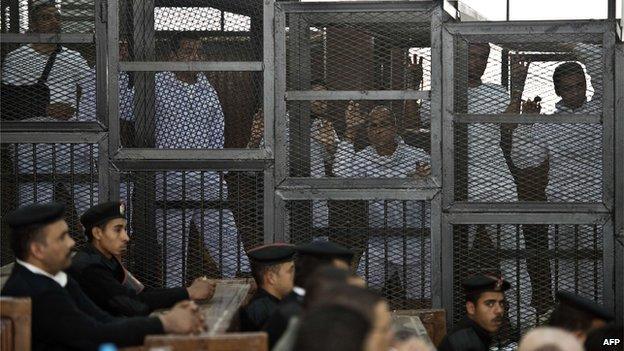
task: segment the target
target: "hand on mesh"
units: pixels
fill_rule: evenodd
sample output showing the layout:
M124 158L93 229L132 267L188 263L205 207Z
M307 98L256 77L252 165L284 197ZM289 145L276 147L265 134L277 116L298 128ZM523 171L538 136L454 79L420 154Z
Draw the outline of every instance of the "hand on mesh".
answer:
M206 327L203 316L198 307L194 302L186 300L178 303L169 311L159 317L163 326L165 333L172 334L182 334L199 333L206 330Z
M212 298L214 294L216 285L214 281L210 280L205 277L201 277L195 279L191 285L187 289L189 296L190 300L203 300Z
M249 148L257 148L260 144L263 137L264 131L264 120L263 111L261 107L254 115L251 131L250 138L248 145Z
M328 150L332 150L335 145L336 141L336 133L333 126L333 123L329 120L322 118L320 124L321 122L320 128L314 129L311 134L311 138L317 141L323 145Z
M64 103L50 103L47 108L47 114L48 116L56 119L65 121L73 117L75 110L70 104Z
M525 101L522 101L522 113L525 114L539 114L541 111L541 98L537 95L533 100L529 99Z
M431 173L431 165L427 163L421 163L417 165L417 166L415 174L420 177L426 177L430 175Z
M361 112L359 103L357 103L352 100L349 102L345 111L345 120L346 126L345 137L351 141L355 138L356 132L359 127L363 126L366 121L366 118Z
M412 75L412 79L407 79L408 85L407 89L413 89L417 90L420 89L423 81L423 57L418 57L417 55L413 55L408 62L407 67L408 71Z

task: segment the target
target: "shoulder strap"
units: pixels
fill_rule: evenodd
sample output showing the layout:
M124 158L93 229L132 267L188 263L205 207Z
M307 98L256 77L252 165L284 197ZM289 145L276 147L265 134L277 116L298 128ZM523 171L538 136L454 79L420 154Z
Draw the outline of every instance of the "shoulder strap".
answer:
M62 50L61 45L58 45L54 51L49 57L43 72L41 76L38 81L38 83L43 83L47 82L50 72L55 61L57 54Z

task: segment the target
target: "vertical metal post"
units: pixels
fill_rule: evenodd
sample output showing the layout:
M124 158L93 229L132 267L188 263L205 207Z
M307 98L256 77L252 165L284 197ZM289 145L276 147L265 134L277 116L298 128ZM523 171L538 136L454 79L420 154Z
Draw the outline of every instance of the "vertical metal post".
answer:
M107 44L107 70L108 74L106 100L108 104L107 112L108 116L107 124L109 132L109 146L108 148L109 154L105 156L112 158L113 154L119 149L120 143L119 106L119 82L118 78L119 44L119 15L118 0L109 0L107 3L107 25L108 29L107 33L108 37ZM100 102L100 94L97 95L98 105Z
M453 110L455 89L454 82L454 36L443 27L442 34L442 61L446 64L442 68L443 79L442 84L442 88L445 92L442 96L442 147L442 168L444 171L442 175L442 205L444 209L452 204L454 197L454 164L453 160L454 156L454 138L452 112ZM432 119L432 127L434 123Z
M617 97L614 102L615 106L615 147L615 206L614 246L615 266L614 272L615 300L615 314L619 324L624 323L624 148L621 146L624 145L624 43L618 43L615 52L615 96Z
M275 3L274 22L275 37L274 56L275 73L274 80L274 102L275 106L274 115L274 137L275 179L275 184L278 185L285 179L288 174L288 153L287 146L288 140L286 123L287 123L285 94L286 86L286 36L285 32L286 24L286 19L285 14L281 7ZM267 132L265 127L265 138Z
M135 75L135 96L134 107L135 129L140 147L153 147L155 135L155 93L154 72L137 72ZM133 22L134 32L133 36L135 60L140 61L151 61L155 59L155 46L154 11L154 0L145 0L133 2Z
M612 29L604 33L603 40L603 94L602 98L603 108L603 183L603 201L606 207L611 210L613 209L614 183L614 161L613 157L615 148L614 139L614 89L614 78L615 74L614 69L614 60L615 34Z
M616 11L616 1L618 0L607 0L608 2L608 14L607 18L610 20L614 20L616 15L615 13Z

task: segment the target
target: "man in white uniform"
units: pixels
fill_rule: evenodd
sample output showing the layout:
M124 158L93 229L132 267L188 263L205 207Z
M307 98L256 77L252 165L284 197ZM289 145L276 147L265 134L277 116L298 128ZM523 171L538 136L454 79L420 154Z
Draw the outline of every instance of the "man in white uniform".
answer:
M77 175L92 175L93 181L73 179L69 185L70 180L55 182L39 181L19 184L19 206L37 202L49 202L56 198L62 197L72 202L76 213L82 213L97 203L98 188L96 171L97 146L78 144L18 144L17 149L17 161L19 173L31 175L40 174L55 174L64 176ZM84 92L89 70L87 61L77 52L55 44L34 43L24 45L9 53L4 60L2 71L2 83L19 86L35 84L42 74L50 56L57 50L56 57L52 65L46 84L50 91L50 102L47 108L47 116L34 117L32 121L65 121L75 118L78 98L79 86ZM52 0L37 4L32 8L29 27L32 33L61 33L61 20L60 13Z
M155 147L163 149L222 149L224 144L224 116L216 91L203 73L187 72L163 72L156 74L155 81L156 98ZM166 286L175 286L181 284L185 272L188 237L191 221L195 223L211 256L224 278L232 278L239 272L249 270L249 263L241 243L232 212L225 208L182 208L173 206L156 210L156 223L158 238L166 252ZM217 171L169 171L156 174L157 201L223 202L227 200L227 185ZM192 61L198 59L201 41L191 38L181 38L176 43L180 46L174 49L178 61Z
M430 298L430 288L426 283L430 281L430 243L428 217L428 207L421 201L374 200L368 202L368 226L373 229L373 234L368 240L368 248L359 264L358 272L364 276L370 286L376 289L382 289L391 276L398 275L406 291L406 298ZM395 118L387 107L379 106L372 109L366 120L360 113L352 101L346 115L346 130L344 140L338 142L337 149L333 165L333 172L338 177L361 178L361 177L402 178L418 175L423 176L429 173L430 156L422 150L408 145L398 136ZM363 122L367 122L367 134L370 145L356 153L354 146L355 132ZM418 235L406 236L405 229L419 230ZM322 141L327 144L334 142L329 137Z
M518 201L517 186L504 154L501 143L501 126L497 124L468 124L467 129L467 202L501 202L508 203ZM530 262L520 259L518 271L516 259L502 259L498 263L494 257L486 257L479 250L499 248L505 250L515 250L517 246L524 247L526 243L522 235L519 239L515 227L510 225L474 225L470 227L468 238L462 237L462 250L470 248L465 254L476 257L482 257L481 267L468 267L487 270L499 268L501 275L508 277L511 281L515 281L518 274L521 282L532 282L512 287L508 293L509 308L508 313L511 321L515 326L518 316L526 316L535 313L531 305L537 301L531 300L531 288L536 278L534 273L529 280L528 266L533 267L533 257L528 258ZM511 97L503 85L481 82L486 69L490 52L490 43L473 43L469 45L468 70L467 114L488 114L519 113L522 90L513 92ZM512 71L523 86L529 66L513 64ZM529 326L532 318L528 318L520 322ZM517 302L516 294L520 294L520 305ZM539 295L535 287L533 296Z
M551 202L570 202L597 203L602 202L602 126L598 124L572 123L559 124L553 123L521 125L514 130L513 137L512 158L515 166L519 168L532 167L545 161L549 161L548 182L546 189L547 200ZM583 68L577 62L566 62L557 67L553 76L555 91L562 99L556 104L556 114L570 114L597 115L601 113L600 99L587 101L586 92L586 80ZM594 271L594 261L580 258L576 264L573 259L559 259L558 282L552 282L562 289L576 289L593 297L594 283L598 273ZM556 239L559 250L593 249L595 243L600 247L600 233L594 233L594 226L582 226L561 225L550 227L550 247L554 247ZM596 270L601 271L600 264Z

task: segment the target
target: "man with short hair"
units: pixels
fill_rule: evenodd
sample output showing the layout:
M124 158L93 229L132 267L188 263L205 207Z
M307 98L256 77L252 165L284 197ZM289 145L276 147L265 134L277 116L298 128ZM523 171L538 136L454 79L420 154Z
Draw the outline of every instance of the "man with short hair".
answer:
M81 222L85 229L85 233L88 243L75 256L68 272L78 282L85 293L102 309L115 316L142 316L147 315L157 309L168 308L180 301L188 299L195 300L202 300L211 298L215 289L215 284L204 277L196 279L190 287L154 289L146 288L121 264L121 255L126 251L129 240L127 232L126 208L124 202L114 201L97 205L91 208L81 216Z
M277 307L280 301L292 291L294 284L295 267L294 262L295 249L293 245L281 243L266 245L254 248L248 252L251 263L251 271L257 286L257 290L249 303L241 311L241 331L259 331L264 325Z
M504 315L506 307L505 295L505 291L511 287L510 283L506 281L501 277L497 277L489 275L477 275L469 278L462 283L466 293L466 317L453 328L444 338L439 347L439 351L487 351L492 341L492 334L498 332L504 320Z
M96 306L83 292L77 282L62 271L71 265L71 250L75 244L74 240L69 236L67 224L64 219L64 206L57 203L46 203L21 207L6 216L8 224L11 229L11 247L16 257L16 264L1 292L3 296L22 297L30 297L32 304L32 344L34 350L95 350L101 343L112 342L119 346L141 345L146 335L167 333L186 334L203 330L204 323L196 305L189 301L181 302L168 313L158 317L114 318Z
M530 331L522 337L519 344L518 351L583 351L583 346L572 334L559 328L545 327L539 327Z
M570 292L564 291L558 291L557 296L559 303L551 315L547 325L564 329L572 333L583 343L590 331L606 326L608 322L614 320L614 314L602 306L593 301Z

